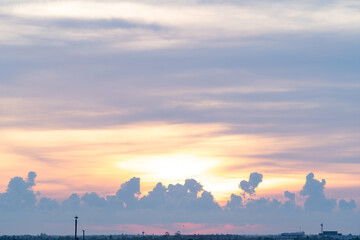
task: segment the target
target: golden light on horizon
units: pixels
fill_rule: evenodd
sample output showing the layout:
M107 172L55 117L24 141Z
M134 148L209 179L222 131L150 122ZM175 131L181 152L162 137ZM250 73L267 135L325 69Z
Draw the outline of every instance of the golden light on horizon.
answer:
M201 176L208 175L208 170L212 168L216 168L220 163L221 161L210 158L202 157L193 155L177 154L172 155L158 156L144 156L133 158L127 159L123 161L117 162L116 166L126 171L141 172L143 176L146 176L147 178L151 178L155 181L168 180L180 180L190 178L195 178Z
M304 163L298 162L277 164L276 159L262 158L261 155L269 155L299 146L309 146L309 140L303 137L295 138L284 138L254 134L230 134L226 132L230 126L215 124L179 124L157 123L138 123L106 129L58 130L40 129L36 130L16 129L1 130L0 147L1 157L8 161L0 161L0 167L5 170L0 179L3 192L10 178L14 176L25 176L30 169L38 173L36 190L41 192L42 196L49 196L63 199L74 192L80 193L95 191L103 196L115 193L122 183L135 176L141 178L141 190L144 195L153 188L158 181L166 185L184 182L187 178L193 178L200 182L206 191L211 191L216 199L223 202L227 200L232 193L241 194L238 184L242 180L247 180L250 173L256 171L264 174L264 181L259 185L258 194L280 194L285 190L299 191L305 181L305 177L308 172L307 168L300 168ZM360 182L353 180L351 175L327 172L322 170L318 178L325 178L331 183L327 187L360 185ZM350 170L347 166L338 165L328 165L329 170L339 169ZM315 171L322 167L320 163L313 166ZM336 182L337 177L342 180Z

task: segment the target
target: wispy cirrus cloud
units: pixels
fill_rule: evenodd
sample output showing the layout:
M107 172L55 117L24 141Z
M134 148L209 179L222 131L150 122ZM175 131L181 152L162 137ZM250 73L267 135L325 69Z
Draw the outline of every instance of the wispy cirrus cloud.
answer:
M356 26L360 23L360 19L356 13L358 8L357 4L351 1L339 2L332 2L320 7L310 2L303 4L292 2L288 4L269 2L238 4L231 2L219 4L193 1L180 3L158 2L94 1L59 1L49 2L34 1L23 3L4 3L0 10L7 24L2 26L2 44L35 44L47 42L53 44L59 44L69 42L85 42L94 41L110 47L124 50L135 49L150 49L203 46L232 46L240 44L249 44L247 37L279 34L283 33L344 31L354 33L358 32ZM77 21L73 25L70 21L65 28L56 20L63 20ZM108 22L119 20L125 23L117 26L116 22L109 28ZM96 27L90 23L95 21L103 21ZM79 27L78 21L82 21Z

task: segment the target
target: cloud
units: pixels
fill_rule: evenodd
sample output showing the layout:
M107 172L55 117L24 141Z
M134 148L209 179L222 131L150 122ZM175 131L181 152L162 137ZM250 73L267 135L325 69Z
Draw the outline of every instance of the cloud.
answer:
M140 203L141 201L141 206L145 208L153 208L151 209L157 208L161 206L165 203L166 199L167 189L161 182L157 183L153 190L149 191L149 193L141 198Z
M286 197L289 201L294 202L295 200L295 193L292 193L288 191L285 191L284 193L285 199Z
M104 175L108 174L101 192L80 197L80 209L109 209L153 212L151 208L158 209L165 220L165 209L171 209L178 204L185 209L197 204L201 195L211 202L211 195L199 190L197 198L184 193L179 201L167 194L169 184L159 184L146 199L130 191L119 197L115 193L107 198L113 176L119 172L114 162L132 155L156 155L187 151L193 155L218 156L220 165L225 164L231 172L217 170L211 163L207 169L201 165L195 169L207 170L205 177L202 171L171 179L172 183L201 176L203 186L209 186L208 180L215 175L234 176L254 165L262 172L288 175L311 170L324 173L328 182L339 180L338 186L358 187L359 163L358 105L359 99L359 54L353 49L358 49L359 30L359 3L353 0L335 1L293 1L289 4L279 1L155 1L109 1L33 1L7 0L0 3L0 59L1 63L0 84L0 133L1 157L10 167L4 167L4 172L14 172L17 166L35 166L42 169L44 179L61 179L56 187L52 183L43 188L57 196L68 196L74 176L69 171L78 173L86 165L89 182L80 181L81 193L91 190L86 185L97 185ZM231 195L229 202L246 217L246 201ZM142 177L154 183L167 179L149 170L149 175ZM43 198L37 206L47 209L56 203ZM135 170L123 172L122 177L128 179L140 172L135 163ZM119 129L127 129L129 123L135 131L125 134L117 134ZM101 172L98 167L105 167L103 159L116 159ZM218 196L222 181L218 181L213 196ZM153 126L158 124L172 127L161 131ZM9 176L4 173L0 180L6 182ZM139 122L149 124L149 128L144 129ZM353 192L351 198L359 198L359 193ZM218 124L223 129L213 128L213 123ZM292 196L288 196L287 201L290 205ZM225 190L229 197L232 190ZM161 171L173 176L173 172ZM153 131L146 135L150 127ZM293 186L293 182L283 182Z
M55 200L50 198L44 197L42 197L39 202L37 206L38 206L38 208L42 210L49 211L55 210L60 208L60 204Z
M116 193L116 195L112 196L107 196L107 199L112 206L117 206L115 207L121 208L125 207L129 209L137 207L138 201L138 196L141 192L140 191L140 178L133 177L128 181L122 184L121 183L121 187Z
M8 210L15 211L21 210L25 208L31 208L35 206L36 200L36 193L31 189L35 184L36 172L29 172L26 180L20 177L15 177L11 179L8 185L7 189L5 193L0 194L0 207L6 211Z
M62 202L62 208L66 210L73 211L79 210L81 206L81 202L80 197L79 195L74 193L68 198Z
M58 44L62 42L100 42L115 49L130 50L187 47L197 45L237 45L241 42L249 43L246 38L288 32L325 31L343 31L354 32L360 21L356 14L356 9L352 8L352 1L345 1L341 4L334 2L323 4L327 7L318 8L316 4L309 1L305 4L294 2L286 7L282 4L265 2L260 5L256 3L236 4L229 2L219 4L210 4L195 2L173 3L166 1L159 1L163 4L153 4L140 1L108 1L104 2L94 1L76 1L51 2L45 1L30 1L19 3L3 3L0 12L10 20L6 19L7 23L0 27L4 33L2 44L39 44L39 42ZM115 24L110 28L105 24L101 27L89 28L91 22L110 22L121 21L126 22L134 26L130 28ZM63 26L55 20L69 20L68 28ZM79 20L84 23L79 27ZM284 12L280 15L275 13Z
M28 174L28 178L26 179L26 183L27 183L29 188L30 188L36 185L35 183L35 179L37 175L35 172L29 172Z
M224 207L220 207L211 193L203 188L202 184L194 179L186 179L184 183L170 184L166 186L158 182L150 192L140 197L140 178L134 177L122 184L116 194L103 197L94 192L81 195L74 193L60 204L54 199L43 197L36 203L36 195L31 189L35 184L36 173L30 172L26 180L20 177L11 178L6 192L0 195L0 210L8 220L5 225L9 227L13 224L22 224L25 229L38 229L25 220L31 218L31 224L45 224L55 225L58 232L60 226L72 219L75 214L80 216L80 224L84 224L96 233L116 230L118 226L132 225L137 226L164 226L168 224L179 224L183 223L190 228L194 224L216 225L220 226L233 225L240 229L246 230L248 226L271 226L281 232L278 226L288 226L294 224L308 225L310 227L314 225L308 218L318 222L318 217L324 217L345 223L351 229L357 228L348 223L358 217L354 200L347 201L343 199L339 201L339 207L342 212L346 211L346 215L342 215L331 206L332 200L324 198L324 190L325 180L319 181L314 179L314 175L310 173L301 192L302 196L307 196L304 209L295 202L295 194L286 190L283 195L288 199L284 202L266 197L257 198L248 198L245 202L241 196L232 194ZM262 181L262 175L258 173L252 173L248 182L253 189ZM326 205L326 209L314 206L313 203ZM134 233L134 229L128 229L129 233ZM27 207L28 211L18 211L18 209L23 210ZM15 211L18 218L14 218ZM123 227L117 230L124 231ZM223 230L232 232L227 228Z
M85 193L81 198L81 200L85 206L92 207L100 207L98 208L104 207L106 206L106 202L105 198L99 196L97 193L93 192L91 193Z
M339 206L340 210L345 211L347 211L352 210L356 208L356 204L354 200L352 199L348 201L347 201L343 199L342 198L339 202Z
M300 210L300 206L296 205L295 197L295 193L289 192L290 191L285 191L284 194L284 196L287 200L283 203L281 207L285 209L292 210Z
M336 205L336 200L334 199L326 199L324 191L326 182L323 178L321 182L318 180L314 179L314 175L313 173L309 173L306 177L306 182L302 189L300 193L303 196L307 196L306 200L304 205L306 210L317 211L329 211L333 209Z
M202 185L194 179L186 179L184 184L169 184L168 187L164 186L160 183L157 184L154 189L140 199L141 207L146 208L153 207L162 209L171 210L177 209L178 210L182 209L185 210L198 211L219 209L220 207L210 192L204 190Z
M204 191L201 193L201 197L200 197L198 202L195 207L195 209L199 209L204 211L213 210L220 210L220 206L218 204L211 193L212 192Z
M250 174L249 181L243 180L240 182L239 187L240 188L244 191L244 194L247 193L251 195L253 195L255 192L256 187L262 182L263 175L259 173L255 172Z
M225 209L234 210L239 208L243 206L243 200L241 196L235 194L231 194L230 199L231 200L228 200L225 206Z

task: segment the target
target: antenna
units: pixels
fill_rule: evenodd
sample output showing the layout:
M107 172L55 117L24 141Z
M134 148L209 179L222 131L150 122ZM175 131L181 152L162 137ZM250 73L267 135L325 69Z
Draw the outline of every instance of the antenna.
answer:
M321 223L321 234L323 234L323 223Z
M77 240L77 224L78 218L79 217L75 216L75 240Z

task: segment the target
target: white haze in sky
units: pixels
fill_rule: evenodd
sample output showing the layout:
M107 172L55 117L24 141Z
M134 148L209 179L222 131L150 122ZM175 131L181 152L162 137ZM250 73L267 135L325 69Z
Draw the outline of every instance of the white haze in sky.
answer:
M324 5L310 1L290 1L285 3L273 1L238 1L240 3L221 1L97 1L26 1L12 2L6 1L1 4L0 12L4 20L0 26L2 44L15 45L47 43L51 42L55 45L70 41L96 41L106 46L120 50L159 49L166 48L204 46L212 47L241 45L249 42L248 37L261 36L269 34L322 32L324 33L338 31L348 33L359 33L360 18L358 13L360 4L356 1L330 1ZM78 27L70 21L102 21L97 27ZM69 21L66 28L59 21ZM117 21L109 26L105 26L111 21Z

